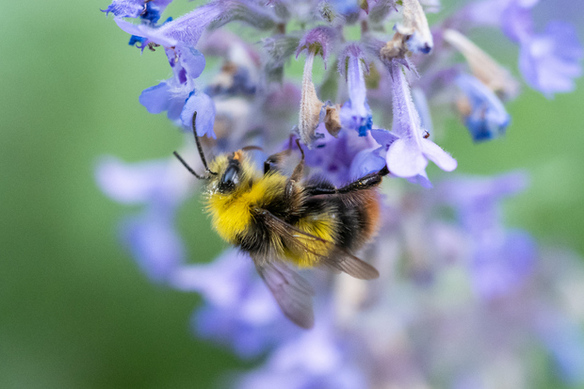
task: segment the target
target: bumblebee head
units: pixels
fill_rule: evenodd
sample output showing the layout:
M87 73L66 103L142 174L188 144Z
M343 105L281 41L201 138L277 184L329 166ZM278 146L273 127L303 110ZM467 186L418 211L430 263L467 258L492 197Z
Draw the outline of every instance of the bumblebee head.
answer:
M228 155L226 159L222 164L225 169L219 169L222 173L218 179L216 186L217 191L224 194L228 194L234 192L237 187L239 186L242 181L242 151L240 150Z
M207 164L199 138L196 131L195 121L197 113L195 111L192 121L193 131L198 150L205 170L205 175L199 175L182 159L178 153L174 152L174 154L187 169L192 174L199 179L207 181L212 191L224 194L231 194L243 184L251 184L253 180L253 169L246 157L245 152L249 150L257 149L261 150L261 148L254 146L245 147L241 150L225 155L220 156L213 160L210 167Z

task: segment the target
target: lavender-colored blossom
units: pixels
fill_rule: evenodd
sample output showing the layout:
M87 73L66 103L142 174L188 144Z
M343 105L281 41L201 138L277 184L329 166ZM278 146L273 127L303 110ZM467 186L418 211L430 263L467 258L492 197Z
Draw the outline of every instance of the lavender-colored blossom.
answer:
M149 1L141 0L115 0L103 11L107 14L112 13L117 17L124 17L135 18L143 16L144 13L148 12L148 8L154 7L156 8L155 12L159 14L163 12L166 7L173 1L171 0L147 0ZM151 9L150 12L154 12Z
M218 1L214 1L202 6L187 14L170 22L166 23L162 26L157 28L143 24L135 25L120 18L115 19L116 24L124 31L133 35L146 38L146 43L151 42L168 48L182 45L190 47L195 47L202 34L210 23L220 19L226 10L226 2Z
M193 324L198 334L230 346L240 355L248 357L256 355L298 331L281 313L273 297L256 273L251 258L230 248L210 264L195 264L182 266L173 273L170 281L171 285L180 290L200 293L204 297L205 305L193 315Z
M296 58L303 51L312 52L322 56L325 66L329 55L335 44L338 37L338 32L333 28L325 26L319 26L307 32L300 40L296 52Z
M202 72L206 63L204 56L197 50L180 46L173 48L167 49L166 53L174 73L174 77L144 90L139 99L140 103L147 108L148 112L156 114L166 111L169 119L187 130L191 129L194 111L200 112L196 119L197 131L200 136L206 135L210 137L215 137L213 130L215 107L210 97L194 87L194 81Z
M531 13L531 8L537 3L532 1L528 2L515 0L508 3L501 12L500 21L502 30L506 34L508 38L517 43L529 38L529 37L533 35L534 25Z
M153 208L139 216L129 217L121 223L120 232L123 243L127 246L141 269L149 278L156 282L166 282L172 273L186 259L184 244L174 225L174 209Z
M458 162L433 142L423 137L424 131L420 126L420 119L413 103L408 83L401 67L397 62L393 61L389 69L392 79L393 105L393 123L392 132L399 138L390 145L386 155L387 165L391 173L399 177L412 178L419 176L426 177L425 169L430 159L443 170L452 172L456 167Z
M356 159L357 154L364 150L379 147L371 136L361 137L354 131L341 131L336 138L323 129L322 123L319 129L319 133L322 133L322 137L315 141L313 149L305 152L306 156L306 164L316 170L316 174L321 175L331 182L336 185L342 185L354 180L374 171L382 170L383 165L373 164L373 171L367 170L372 167L368 158L363 158Z
M466 100L463 100L461 108L465 124L475 142L493 139L503 135L511 119L504 106L497 96L479 80L469 75L461 74L456 78L456 84L463 92Z
M352 365L349 359L351 354L345 351L348 346L347 342L335 338L333 328L322 323L311 331L303 333L295 339L284 343L272 353L270 358L264 366L241 377L238 385L239 389L266 389L275 387L289 389L314 388L333 389L353 389L366 388L367 384L363 375L356 366Z
M454 180L443 184L442 189L447 199L457 211L462 224L472 239L470 265L471 277L475 291L484 298L491 298L500 296L516 288L521 286L523 280L532 272L536 258L536 246L533 240L527 233L519 231L506 231L503 227L500 219L499 202L501 198L517 192L526 187L527 178L520 172L504 175L491 179L478 179Z
M164 282L175 267L184 261L185 254L182 240L176 231L174 225L174 212L186 195L190 185L185 179L185 173L169 162L164 160L128 165L114 158L109 158L101 161L97 170L97 180L102 190L112 198L118 201L129 204L143 204L145 208L141 215L130 217L122 223L121 228L122 239L144 272L153 280L157 282Z
M536 34L532 14L532 8L539 2L532 0L498 0L493 2L482 2L470 6L465 14L470 16L475 21L481 24L500 26L503 31L510 39L520 45L519 68L527 83L533 88L541 92L548 97L552 97L554 93L564 93L573 90L574 86L573 80L581 75L581 62L583 55L582 47L573 28L567 23L560 21L549 22L543 34Z
M216 138L215 134L213 130L213 126L215 117L215 107L211 98L205 93L198 91L194 91L188 98L181 113L180 118L185 129L190 129L192 126L192 122L194 113L197 112L196 120L197 135L202 136L206 135L209 137Z
M344 128L357 131L360 136L365 136L367 131L371 129L373 124L371 110L367 104L366 89L364 74L368 69L365 60L363 50L356 44L350 44L343 51L339 59L339 72L346 78L349 97L349 101L344 104L340 113L340 117L341 123Z
M564 93L574 90L574 79L582 75L581 64L584 53L575 31L572 27L561 22L549 22L543 34L537 34L522 40L519 61L519 67L528 84L535 89L550 97L555 93Z
M555 363L560 376L566 382L571 385L577 385L584 382L584 336L580 328L571 320L560 312L544 312L548 315L540 315L535 322L536 328L546 348L548 348Z

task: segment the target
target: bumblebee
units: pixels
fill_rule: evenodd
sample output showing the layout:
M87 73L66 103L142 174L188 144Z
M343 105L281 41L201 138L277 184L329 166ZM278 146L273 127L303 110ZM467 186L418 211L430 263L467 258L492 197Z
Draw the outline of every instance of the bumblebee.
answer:
M198 150L205 169L205 175L199 175L174 151L174 156L197 178L206 181L206 208L211 217L213 227L222 238L250 255L259 274L266 284L285 315L296 324L304 328L311 328L314 323L312 303L313 290L310 284L297 272L297 268L323 267L344 272L356 278L367 280L376 278L380 275L375 268L352 254L376 234L379 223L379 202L376 188L389 172L386 167L339 188L324 179L304 179L304 152L297 141L302 157L289 176L284 175L280 165L289 150L272 155L264 163L263 173L253 166L248 154L249 149L259 149L250 147L217 157L208 165L195 129L196 111L193 118L193 130Z

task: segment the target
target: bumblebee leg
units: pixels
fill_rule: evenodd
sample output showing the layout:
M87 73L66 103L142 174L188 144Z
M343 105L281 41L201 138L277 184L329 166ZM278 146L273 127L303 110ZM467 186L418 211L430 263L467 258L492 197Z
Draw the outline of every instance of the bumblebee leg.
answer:
M278 170L278 167L284 157L288 156L290 154L290 150L289 149L269 156L264 162L264 175L273 170Z
M292 150L292 141L293 137L291 134L288 149L271 155L264 161L264 175L268 173L269 171L273 170L277 170L279 165L285 157L289 156Z
M298 139L297 138L296 143L301 153L301 159L294 169L291 175L288 179L286 183L285 193L287 198L291 199L295 192L296 184L302 180L304 174L305 156L304 152L301 147Z
M363 177L340 188L336 188L312 186L307 186L304 191L310 196L328 194L341 194L371 188L377 185L382 181L382 177L390 173L386 166L384 168L377 172L369 174Z

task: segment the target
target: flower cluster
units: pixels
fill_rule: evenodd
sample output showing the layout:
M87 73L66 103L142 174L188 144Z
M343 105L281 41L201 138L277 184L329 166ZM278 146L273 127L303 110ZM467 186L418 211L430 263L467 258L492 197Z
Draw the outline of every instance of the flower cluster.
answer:
M425 13L440 11L440 0L213 0L176 19L160 17L172 0L115 0L104 11L129 35L129 44L152 56L164 50L173 76L143 91L138 100L150 114L166 113L171 122L188 133L195 111L197 134L215 155L254 143L270 153L285 149L293 136L302 141L309 170L338 186L386 167L391 174L383 186L382 231L360 255L379 269L381 276L377 281L365 282L316 270L308 274L316 288L316 327L309 332L296 327L284 317L247 256L231 248L209 264L191 264L174 219L178 207L198 190L198 182L172 157L129 165L113 157L104 158L97 168L97 181L104 192L118 202L144 205L141 214L127 218L121 225L121 238L145 273L154 281L180 290L199 292L206 303L193 315L193 327L199 335L227 345L244 358L267 354L265 365L238 378L238 388L340 388L445 386L459 388L492 387L533 387L538 378L536 362L524 356L543 351L553 361L562 380L584 383L584 340L577 326L584 318L584 306L572 298L584 277L571 253L541 249L525 231L507 229L502 223L500 200L525 188L528 179L521 171L496 177L451 177L432 182L425 169L430 161L446 173L455 170L458 162L440 146L430 109L446 107L464 123L474 141L488 141L504 134L511 120L504 104L519 95L520 83L506 69L468 37L475 28L499 29L519 47L518 68L527 84L547 96L570 91L581 70L582 49L572 27L559 21L549 22L540 34L531 14L538 0L485 0L468 4L430 28ZM195 147L188 142L182 155L189 161L197 161ZM294 61L304 61L301 75L290 70ZM206 58L219 57L217 68L208 69Z

